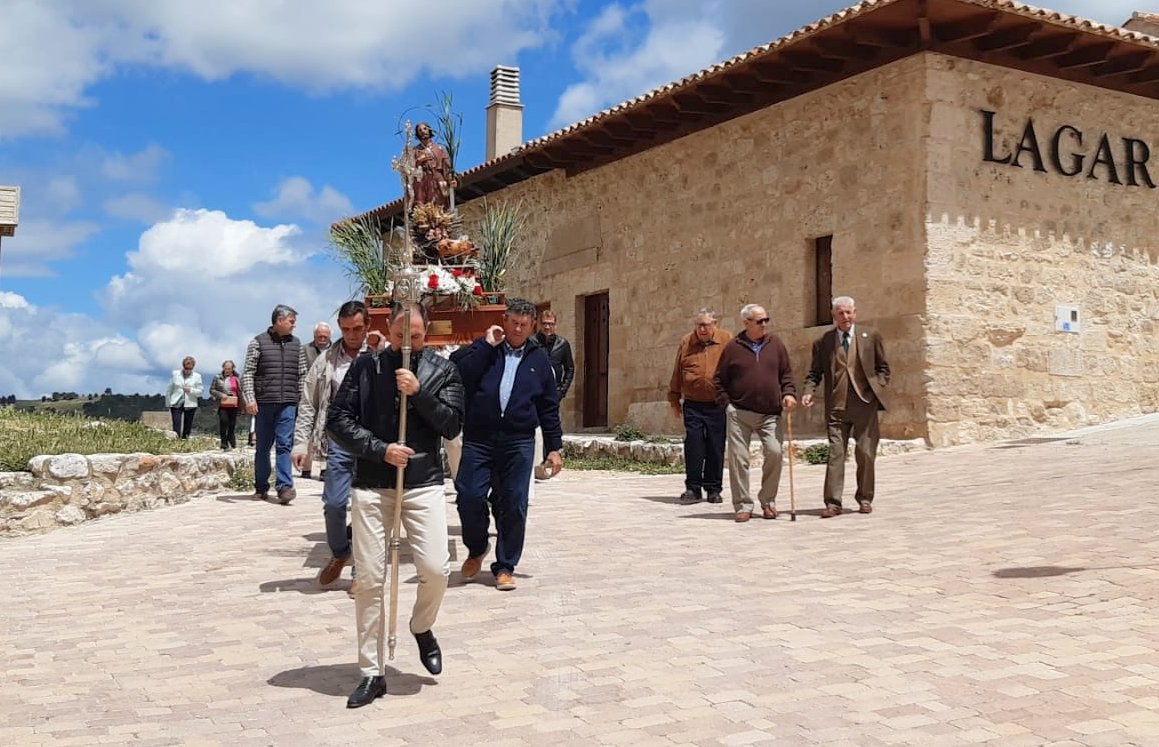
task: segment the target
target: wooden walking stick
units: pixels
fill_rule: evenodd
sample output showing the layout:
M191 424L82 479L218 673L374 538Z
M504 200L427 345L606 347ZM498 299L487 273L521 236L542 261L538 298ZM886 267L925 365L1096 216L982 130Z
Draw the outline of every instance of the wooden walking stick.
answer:
M792 413L790 409L786 415L788 446L789 479L790 487L790 522L796 522L794 481L793 474L794 448L792 430Z

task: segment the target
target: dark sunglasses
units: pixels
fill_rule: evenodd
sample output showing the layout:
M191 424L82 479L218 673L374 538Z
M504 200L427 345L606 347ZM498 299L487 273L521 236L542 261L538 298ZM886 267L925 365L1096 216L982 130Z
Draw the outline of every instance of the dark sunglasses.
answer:
M760 325L766 325L770 323L770 318L765 318L752 320L752 319L748 320L754 323Z

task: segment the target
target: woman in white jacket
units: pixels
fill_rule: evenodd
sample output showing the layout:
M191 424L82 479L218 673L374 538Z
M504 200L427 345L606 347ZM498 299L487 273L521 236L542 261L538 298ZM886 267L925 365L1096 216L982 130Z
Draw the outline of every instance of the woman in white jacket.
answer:
M188 439L191 432L199 398L204 390L201 376L194 371L195 359L188 355L182 362L182 369L173 372L166 394L167 403L171 413L173 430L180 439Z

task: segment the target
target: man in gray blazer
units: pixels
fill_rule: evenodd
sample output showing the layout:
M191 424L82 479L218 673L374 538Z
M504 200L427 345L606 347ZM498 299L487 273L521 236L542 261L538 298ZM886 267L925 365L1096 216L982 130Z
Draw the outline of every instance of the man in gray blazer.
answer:
M890 371L880 335L876 330L855 324L856 312L854 298L842 295L832 300L834 327L813 344L811 368L806 378L802 405L808 408L814 404L814 389L825 379L825 410L829 448L828 463L824 487L824 508L821 518L831 518L841 514L847 441L852 434L854 440L857 475L856 497L860 513L871 514L874 495L875 461L879 437L878 411L886 409L885 390L889 383Z

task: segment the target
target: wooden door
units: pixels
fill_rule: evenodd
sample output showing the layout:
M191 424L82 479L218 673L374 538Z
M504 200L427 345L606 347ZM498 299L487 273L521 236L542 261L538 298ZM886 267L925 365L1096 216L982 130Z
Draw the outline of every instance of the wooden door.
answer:
M608 427L609 326L609 298L607 292L589 296L584 299L584 323L583 346L584 361L583 398L583 428Z

